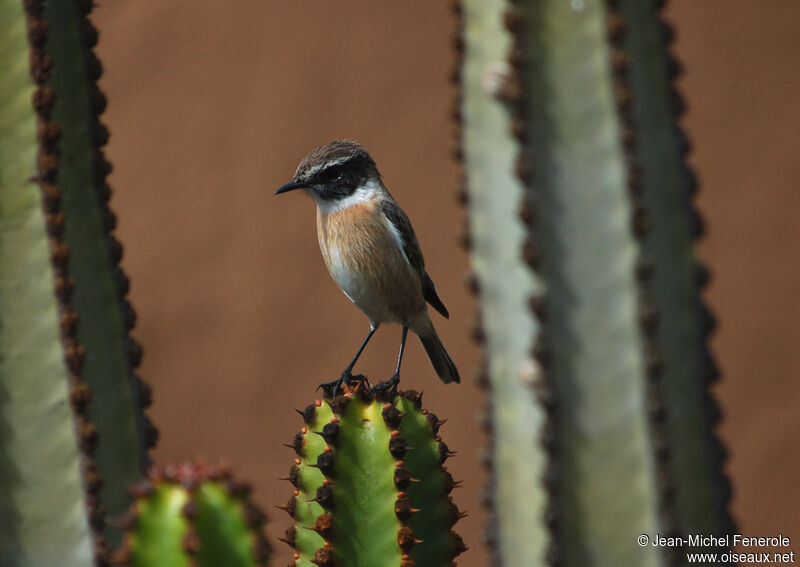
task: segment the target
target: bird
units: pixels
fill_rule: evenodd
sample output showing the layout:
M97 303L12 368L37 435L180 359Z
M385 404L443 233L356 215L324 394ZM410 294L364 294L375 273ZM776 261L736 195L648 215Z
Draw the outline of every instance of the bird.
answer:
M407 215L388 191L374 160L363 146L353 140L336 140L311 151L299 164L292 179L276 190L276 195L302 189L315 200L318 243L326 266L332 278L347 298L361 310L369 320L370 328L361 345L338 379L319 385L335 395L341 385L364 379L361 375L353 376L352 371L371 338L383 323L399 323L402 327L401 341L394 373L391 378L371 388L370 393L396 394L400 378L400 369L409 328L419 338L439 378L445 383L460 383L460 377L456 366L439 338L427 309L426 302L445 318L449 318L449 312L439 297L433 282L428 274L417 237Z

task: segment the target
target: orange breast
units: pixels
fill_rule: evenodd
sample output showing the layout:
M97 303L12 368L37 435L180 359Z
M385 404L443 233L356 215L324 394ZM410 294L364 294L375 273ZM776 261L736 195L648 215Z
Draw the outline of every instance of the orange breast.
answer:
M350 299L374 320L408 321L426 308L419 275L408 263L393 238L379 211L379 204L373 200L334 213L325 215L317 213L318 238L323 257L330 273Z

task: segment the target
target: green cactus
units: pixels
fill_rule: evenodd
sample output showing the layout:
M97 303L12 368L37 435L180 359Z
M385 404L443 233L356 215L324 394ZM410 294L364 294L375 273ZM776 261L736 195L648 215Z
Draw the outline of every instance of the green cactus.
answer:
M462 155L470 191L461 194L468 211L467 242L471 250L472 277L471 286L480 296L480 330L476 334L485 344L486 358L481 383L492 391L484 422L493 429L491 494L494 502L487 538L501 553L504 565L537 565L543 562L549 537L541 527L548 499L541 480L547 469L548 460L538 442L547 417L532 385L536 370L530 359L530 349L539 325L528 309L528 299L542 286L520 256L527 229L517 218L525 187L515 173L520 145L512 135L511 118L501 97L518 88L507 61L514 39L503 27L504 2L475 0L456 4L461 36L457 37L461 66L456 76L461 86L457 109L459 119L463 121L461 145L457 155ZM520 487L525 487L525 498L520 498ZM502 519L496 515L502 509Z
M411 391L402 393L390 402L371 398L359 383L334 400L318 401L301 412L305 425L290 445L298 455L288 477L296 489L284 508L295 520L283 540L295 549L294 566L379 567L446 566L465 549L462 540L450 529L461 516L449 495L455 483L442 464L451 453L437 435L441 420L421 408L421 395Z
M147 478L130 488L135 500L121 524L125 530L124 545L115 555L114 562L134 567L187 567L194 565L201 567L254 567L267 564L269 548L263 535L264 514L250 502L250 487L234 478L227 468L195 463L186 463L162 468L151 468Z
M137 317L126 298L129 282L119 266L123 247L111 234L117 222L108 206L111 190L105 180L111 169L101 150L110 135L98 117L106 108L106 100L96 83L102 72L102 66L92 50L99 37L87 16L93 2L73 0L44 3L43 20L48 24L46 41L42 46L53 62L50 77L44 85L56 94L48 121L59 129L57 182L61 192L58 214L63 215L64 223L60 237L69 251L67 270L75 285L69 303L79 318L74 337L86 351L80 374L82 380L91 390L93 402L87 413L101 434L93 458L104 480L100 495L107 514L118 515L128 504L122 488L139 478L148 463L148 450L156 441L156 433L141 409L150 403L149 390L134 373L141 359L141 347L129 336Z
M128 334L136 317L125 298L128 282L118 265L122 248L112 236L115 221L107 206L109 191L104 178L110 169L100 150L108 135L98 118L106 103L95 83L102 69L91 50L98 36L87 16L92 2L73 1L55 2L4 0L0 4L0 64L4 70L0 91L0 371L0 563L8 566L102 564L108 549L102 536L117 537L105 517L121 513L127 504L124 488L141 475L155 433L141 409L149 403L147 390L133 373L142 352Z
M665 430L670 448L670 461L676 485L674 508L677 524L684 532L721 535L733 531L733 522L726 509L730 496L730 483L721 470L725 450L712 430L720 414L708 386L718 377L718 371L705 343L714 326L713 317L698 293L708 282L708 270L694 259L693 240L702 234L702 220L690 203L698 182L684 159L689 147L685 134L674 125L686 107L672 83L681 68L666 48L674 36L672 28L659 17L657 8L651 3L626 0L620 3L621 16L629 22L622 47L630 60L630 83L634 96L632 115L637 126L636 158L643 171L642 204L647 211L655 211L650 229L643 237L643 252L655 265L650 285L650 295L660 315L653 339L666 362L660 381L661 389L667 408Z
M660 565L685 561L677 552L636 544L640 534L730 533L732 523L727 512L729 486L721 471L723 452L713 430L717 412L707 386L714 369L705 344L711 321L701 302L692 246L699 222L690 202L694 179L684 161L687 144L675 121L682 108L671 84L677 65L666 50L670 30L659 18L660 2L586 0L525 2L463 0L458 6L461 62L459 112L469 228L474 290L478 293L486 357L485 381L490 393L488 425L492 432L493 520L489 534L496 565ZM522 485L532 497L513 498Z

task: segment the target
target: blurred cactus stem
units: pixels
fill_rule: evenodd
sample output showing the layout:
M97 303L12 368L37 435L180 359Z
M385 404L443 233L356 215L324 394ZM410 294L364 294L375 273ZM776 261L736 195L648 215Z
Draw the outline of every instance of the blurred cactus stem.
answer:
M227 468L194 463L186 463L177 465L151 469L147 479L134 485L131 490L135 500L121 524L125 531L123 547L115 553L114 563L135 567L254 567L267 565L269 549L263 534L264 514L250 502L250 486L236 480Z
M122 249L111 234L115 220L107 205L110 192L104 180L110 169L100 150L109 137L98 117L105 107L105 99L95 84L102 70L92 51L98 35L87 16L92 2L71 1L59 2L0 0L0 65L4 73L0 88L0 564L5 566L80 565L103 564L108 552L103 536L116 537L105 518L123 512L127 504L124 487L140 477L156 434L141 410L149 402L147 390L133 373L142 353L129 334L136 318L126 298L128 282L118 265Z
M456 43L461 55L459 118L469 220L469 244L483 328L475 335L485 340L492 478L493 523L488 533L495 565L656 566L685 562L680 550L638 545L638 535L728 534L732 525L728 512L729 485L721 471L724 453L713 429L719 414L708 387L716 371L705 344L713 321L699 298L706 271L694 263L693 241L702 225L690 202L695 180L684 160L689 146L676 121L684 106L671 84L680 68L666 49L673 33L659 16L660 1L597 0L517 2L463 0L458 7L460 38ZM518 453L523 432L531 442ZM522 485L530 498L518 498Z
M513 135L515 117L508 107L509 96L518 96L522 83L509 62L514 43L513 35L503 25L507 2L495 0L465 0L457 7L460 18L460 98L457 109L462 125L461 150L466 181L466 203L468 215L468 242L473 274L470 278L480 304L477 336L483 340L486 359L480 382L489 392L484 424L490 431L490 480L487 492L490 520L485 538L492 549L494 565L544 565L550 539L545 519L548 496L542 480L546 474L549 460L540 440L547 421L547 412L536 393L545 388L538 364L531 356L531 350L541 325L529 309L529 299L541 290L541 282L524 261L522 253L528 229L520 216L521 206L525 201L525 183L517 174L522 145Z
M421 407L421 395L411 391L401 393L391 401L380 401L370 398L362 386L347 387L345 394L333 400L318 401L301 411L305 425L290 445L297 454L288 478L294 486L294 493L284 508L295 520L283 540L295 549L292 565L298 567L445 567L453 565L453 559L467 548L451 528L462 515L449 495L456 484L442 463L452 454L437 434L442 421Z
M685 159L691 145L677 122L687 107L674 84L682 68L668 49L676 34L671 25L663 20L654 1L623 0L620 4L620 14L628 24L622 47L630 62L629 82L635 95L632 111L637 128L636 158L643 171L641 201L645 209L654 212L650 229L643 237L643 252L655 265L649 292L660 315L654 338L665 363L660 381L662 394L667 408L665 430L671 453L670 461L675 480L674 512L677 526L682 533L724 535L734 532L734 524L728 510L732 487L722 471L727 453L713 430L721 415L709 388L718 377L718 369L709 351L707 340L715 325L713 316L702 300L701 291L709 282L709 271L694 258L694 240L702 235L703 225L700 215L691 204L697 189L697 178Z

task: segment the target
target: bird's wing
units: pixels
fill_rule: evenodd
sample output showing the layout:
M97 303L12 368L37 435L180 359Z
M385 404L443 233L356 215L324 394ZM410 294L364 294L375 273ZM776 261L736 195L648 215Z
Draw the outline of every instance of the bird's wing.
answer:
M423 277L422 288L424 297L429 304L445 318L449 318L449 313L446 307L438 296L433 282L426 272Z
M424 261L417 238L408 217L395 201L386 199L381 202L381 210L396 232L395 237L399 236L399 243L409 263L420 275L421 278L424 273Z
M417 272L421 279L423 295L427 302L446 318L449 318L448 310L438 296L433 282L426 272L424 266L424 259L416 236L410 221L407 216L397 203L392 200L384 200L381 204L381 210L396 231L400 238L401 247L408 262Z

